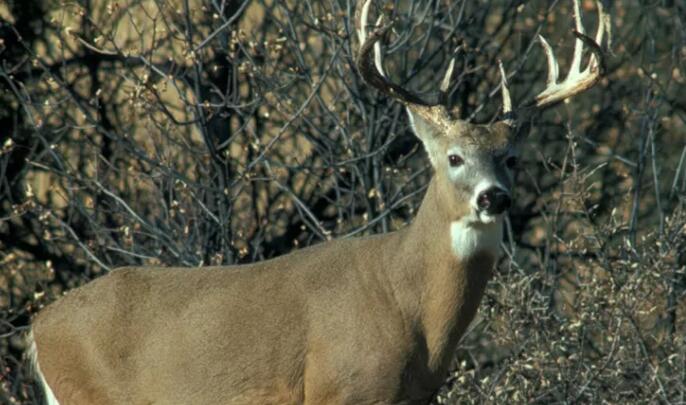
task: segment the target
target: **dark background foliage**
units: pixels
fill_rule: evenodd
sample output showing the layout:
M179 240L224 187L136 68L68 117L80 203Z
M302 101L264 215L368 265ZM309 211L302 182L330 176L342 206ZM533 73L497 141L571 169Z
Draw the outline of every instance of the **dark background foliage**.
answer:
M347 0L119 0L9 0L0 6L0 402L30 404L35 395L21 358L24 347L21 337L33 313L65 292L120 265L200 265L245 263L268 258L330 239L393 231L411 221L432 172L424 153L408 127L402 106L365 87L352 63L356 41L351 20L355 4ZM609 402L686 403L686 134L686 6L682 1L605 1L613 17L612 43L607 56L607 75L593 90L538 117L523 145L515 202L504 240L505 254L489 287L478 317L460 345L453 370L436 402ZM504 60L515 102L525 101L545 86L545 59L535 37L541 32L555 48L565 72L572 52L571 1L462 0L446 1L395 0L374 4L396 22L384 48L386 67L392 79L432 98L449 59L457 53L456 77L449 99L465 118L486 122L495 119L499 106L497 59ZM581 1L587 29L593 34L597 21L594 1Z

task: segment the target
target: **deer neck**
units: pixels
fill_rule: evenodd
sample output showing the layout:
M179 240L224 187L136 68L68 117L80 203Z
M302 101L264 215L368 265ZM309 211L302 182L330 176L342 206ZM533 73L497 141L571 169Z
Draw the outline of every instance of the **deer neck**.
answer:
M499 244L502 233L502 224L498 222L486 226L482 225L467 224L464 219L466 208L458 207L441 188L440 182L435 177L431 182L415 220L406 230L402 248L404 253L412 255L411 259L403 257L397 267L408 274L399 275L401 280L407 284L403 286L405 292L412 291L406 299L408 307L405 313L412 317L412 321L426 345L425 361L431 370L437 373L445 373L459 339L475 315L487 282L490 278L498 255Z

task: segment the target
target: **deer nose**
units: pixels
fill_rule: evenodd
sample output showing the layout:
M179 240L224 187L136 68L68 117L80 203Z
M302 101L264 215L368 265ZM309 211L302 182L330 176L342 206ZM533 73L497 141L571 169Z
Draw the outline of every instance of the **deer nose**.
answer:
M477 198L477 206L480 211L484 211L490 214L495 215L503 213L506 210L510 208L512 201L509 193L504 189L497 187L492 187L480 193Z

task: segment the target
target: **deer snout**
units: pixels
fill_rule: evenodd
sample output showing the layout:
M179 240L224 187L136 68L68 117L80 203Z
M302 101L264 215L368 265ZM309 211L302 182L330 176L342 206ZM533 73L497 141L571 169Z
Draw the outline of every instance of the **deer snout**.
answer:
M497 215L502 213L511 207L511 198L509 192L499 187L494 186L480 193L477 198L477 206L480 211L484 211L490 215Z

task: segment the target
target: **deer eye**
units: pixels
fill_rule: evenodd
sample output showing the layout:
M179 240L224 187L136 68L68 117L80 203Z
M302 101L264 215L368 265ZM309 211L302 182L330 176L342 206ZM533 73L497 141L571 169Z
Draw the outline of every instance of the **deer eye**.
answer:
M518 163L518 159L514 156L510 156L506 161L505 163L508 168L512 169L516 167Z
M457 167L461 166L464 162L464 160L460 156L455 154L451 154L450 156L449 154L449 162L451 167Z

